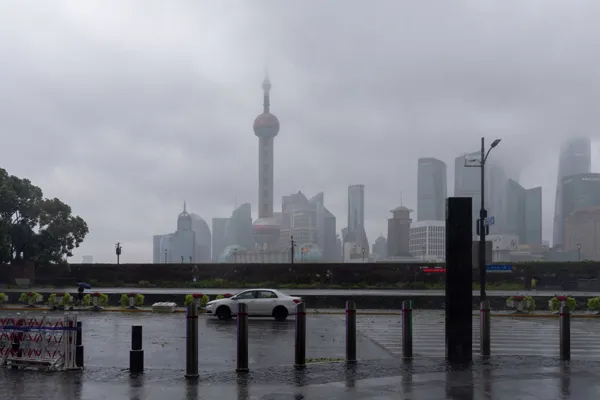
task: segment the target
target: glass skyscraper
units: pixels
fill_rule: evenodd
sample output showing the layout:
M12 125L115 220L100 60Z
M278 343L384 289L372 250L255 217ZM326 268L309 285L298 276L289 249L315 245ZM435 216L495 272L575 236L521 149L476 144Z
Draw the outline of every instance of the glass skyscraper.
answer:
M433 158L421 158L418 160L417 217L417 221L432 220L440 221L445 220L445 200L447 196L447 171L446 164L440 160Z

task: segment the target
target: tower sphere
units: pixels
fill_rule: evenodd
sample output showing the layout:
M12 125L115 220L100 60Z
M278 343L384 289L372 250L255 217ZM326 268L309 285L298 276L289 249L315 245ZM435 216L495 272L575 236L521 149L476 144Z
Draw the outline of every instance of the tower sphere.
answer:
M256 136L260 138L273 138L277 135L279 131L280 125L279 121L276 116L268 112L260 114L254 121L253 129Z

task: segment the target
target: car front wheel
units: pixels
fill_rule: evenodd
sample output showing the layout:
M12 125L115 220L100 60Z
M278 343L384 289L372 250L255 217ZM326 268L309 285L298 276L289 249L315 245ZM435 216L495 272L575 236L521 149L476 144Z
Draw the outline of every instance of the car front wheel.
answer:
M216 310L216 314L217 316L220 320L227 320L231 319L231 310L226 306L221 306Z
M276 321L283 321L287 318L288 314L288 312L286 308L282 306L277 306L273 311L273 317L274 317Z

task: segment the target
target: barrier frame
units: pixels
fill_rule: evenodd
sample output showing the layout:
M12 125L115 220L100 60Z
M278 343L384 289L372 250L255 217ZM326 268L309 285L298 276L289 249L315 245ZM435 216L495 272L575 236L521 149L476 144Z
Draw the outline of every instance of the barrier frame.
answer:
M75 363L77 324L77 314L66 313L62 316L48 315L21 315L0 317L0 364L6 367L45 369L52 371L79 369Z

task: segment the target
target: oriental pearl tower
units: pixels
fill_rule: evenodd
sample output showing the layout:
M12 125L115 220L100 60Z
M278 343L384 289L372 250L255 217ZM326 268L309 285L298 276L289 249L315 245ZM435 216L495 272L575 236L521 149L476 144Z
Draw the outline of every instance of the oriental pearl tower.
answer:
M273 216L274 176L274 138L278 134L280 126L279 120L274 115L270 113L270 96L271 84L268 76L265 76L262 86L264 94L263 101L263 110L262 114L258 115L254 121L253 128L255 134L259 139L259 170L258 177L259 181L258 190L258 218L253 224L253 236L258 249L267 250L276 248L278 244L280 233L280 227Z

